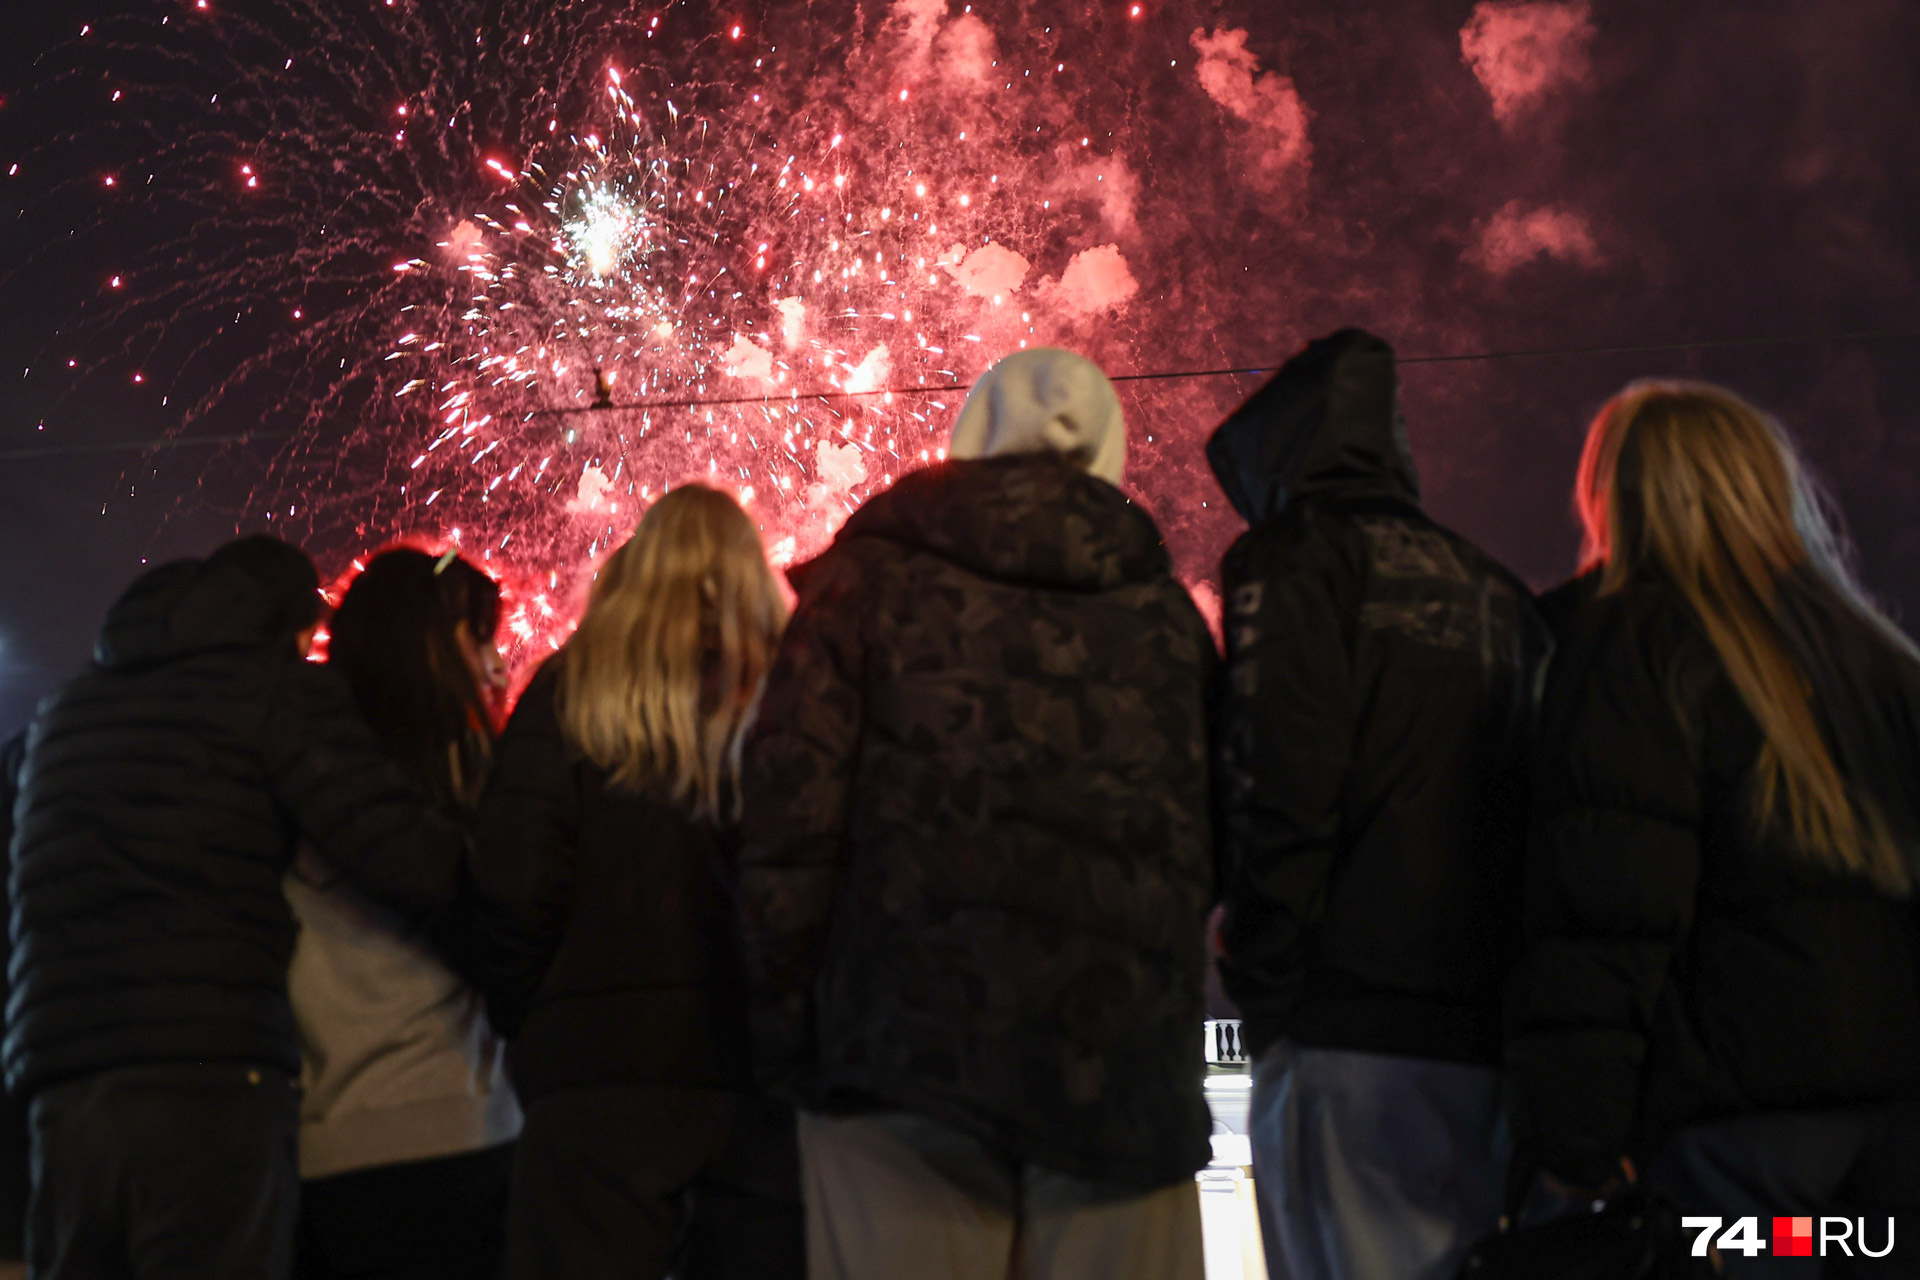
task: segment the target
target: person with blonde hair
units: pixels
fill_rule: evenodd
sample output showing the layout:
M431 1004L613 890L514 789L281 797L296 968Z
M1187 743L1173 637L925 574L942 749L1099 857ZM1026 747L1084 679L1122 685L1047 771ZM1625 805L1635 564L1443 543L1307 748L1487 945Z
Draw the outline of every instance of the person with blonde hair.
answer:
M1587 534L1582 577L1548 601L1559 636L1540 715L1527 901L1528 954L1516 979L1509 1058L1522 1091L1523 1153L1584 1197L1636 1175L1695 1215L1818 1216L1844 1203L1898 1214L1920 1203L1888 1161L1915 1140L1905 1103L1920 1094L1920 927L1912 895L1920 840L1920 666L1913 647L1853 583L1822 501L1780 426L1729 391L1699 383L1643 382L1623 390L1601 410L1590 430L1574 497ZM1766 1275L1782 1262L1723 1246L1730 1274Z
M602 565L576 634L532 679L500 740L479 812L473 864L477 963L496 1026L514 1040L514 1074L526 1111L507 1213L507 1275L515 1280L545 1277L775 1277L803 1274L793 1114L754 1089L728 879L741 803L739 748L786 617L754 523L728 495L697 485L673 490L651 505L632 537Z

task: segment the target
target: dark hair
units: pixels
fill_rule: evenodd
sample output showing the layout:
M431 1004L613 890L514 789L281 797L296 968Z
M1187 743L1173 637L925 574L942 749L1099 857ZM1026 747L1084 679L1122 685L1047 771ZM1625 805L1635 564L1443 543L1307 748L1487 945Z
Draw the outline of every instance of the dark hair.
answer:
M486 696L471 672L457 640L456 630L465 622L475 643L491 644L498 622L500 592L493 578L451 552L439 557L404 547L378 553L352 583L331 620L328 663L343 674L386 752L415 774L440 801L451 804L470 803L483 774L493 728Z
M255 534L228 542L213 552L204 562L207 570L230 568L239 571L267 592L273 610L272 627L288 638L297 635L318 623L322 609L318 573L310 557L301 549L268 534Z

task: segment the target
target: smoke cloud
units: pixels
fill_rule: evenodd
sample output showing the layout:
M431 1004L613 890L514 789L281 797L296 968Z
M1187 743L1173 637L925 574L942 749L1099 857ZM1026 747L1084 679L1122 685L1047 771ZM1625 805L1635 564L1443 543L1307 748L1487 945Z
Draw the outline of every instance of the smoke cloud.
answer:
M774 304L781 321L780 328L783 345L790 351L796 349L804 338L807 312L806 304L802 299L794 297L776 299Z
M1212 34L1198 27L1189 38L1194 49L1199 52L1198 77L1202 88L1216 104L1250 127L1255 160L1269 175L1307 165L1311 151L1308 131L1311 115L1290 77L1272 71L1257 75L1258 61L1247 47L1248 31L1236 28L1221 28Z
M1120 306L1132 298L1138 292L1138 284L1118 246L1110 244L1075 253L1057 282L1048 281L1042 292L1044 301L1076 316L1084 317Z
M1523 0L1519 3L1481 0L1460 35L1462 56L1490 97L1495 116L1504 126L1516 123L1557 91L1589 84L1593 75L1589 47L1595 35L1588 0Z
M1096 208L1107 233L1117 236L1130 236L1138 230L1137 211L1141 187L1139 178L1122 157L1114 155L1087 162L1066 164L1059 169L1048 190L1054 200L1086 200Z
M887 346L883 343L870 348L857 365L849 366L845 389L854 392L868 392L883 389L891 373L891 356Z
M1541 257L1588 267L1597 266L1603 257L1586 215L1561 206L1550 205L1528 208L1516 199L1503 206L1483 227L1478 243L1468 257L1496 276L1505 276Z
M966 254L963 245L953 245L941 259L941 266L970 297L985 298L1011 294L1018 290L1030 269L1030 263L1020 254L997 243L989 243Z
M724 372L730 376L743 379L770 379L772 375L772 354L743 335L737 335L723 357L722 363Z
M838 444L823 440L818 443L815 453L815 480L806 488L805 499L810 509L828 518L835 529L848 515L841 496L868 480L869 472L859 447L854 443Z
M955 18L940 31L933 48L934 64L939 75L945 82L959 89L975 88L986 84L992 72L992 65L998 55L996 42L991 30L978 15L967 13Z
M885 23L884 34L894 40L897 63L908 78L916 79L924 75L928 67L933 44L947 10L946 0L896 0Z
M598 518L609 517L617 513L618 506L613 497L615 484L598 465L590 465L583 468L575 493L567 502L565 509L569 515L579 518Z

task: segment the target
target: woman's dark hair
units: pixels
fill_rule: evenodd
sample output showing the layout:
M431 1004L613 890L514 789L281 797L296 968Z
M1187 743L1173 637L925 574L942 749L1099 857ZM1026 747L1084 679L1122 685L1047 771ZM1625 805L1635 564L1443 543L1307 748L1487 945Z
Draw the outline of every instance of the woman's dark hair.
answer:
M443 804L469 804L483 775L493 729L487 698L462 652L457 633L464 622L474 643L491 645L498 621L500 594L495 580L452 552L439 558L407 547L378 553L352 583L330 622L329 664L342 673L385 750L418 777Z

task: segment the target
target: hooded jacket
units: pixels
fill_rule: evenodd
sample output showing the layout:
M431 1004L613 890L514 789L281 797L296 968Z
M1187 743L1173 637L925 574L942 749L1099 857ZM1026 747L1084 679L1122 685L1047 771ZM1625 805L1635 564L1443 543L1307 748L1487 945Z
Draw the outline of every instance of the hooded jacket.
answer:
M1176 580L1154 522L1112 486L1046 454L950 462L908 475L855 513L826 554L794 575L799 597L746 749L741 914L757 1059L768 1080L809 1109L905 1109L962 1129L1012 1161L1140 1190L1183 1181L1210 1156L1195 1043L1202 1016L1204 922L1211 896L1205 701L1214 652L1205 624Z
M1538 1162L1576 1185L1600 1185L1625 1153L1646 1161L1673 1132L1690 1124L1751 1114L1879 1105L1920 1097L1920 907L1799 852L1779 823L1762 830L1753 818L1752 781L1761 731L1682 595L1660 583L1637 584L1601 597L1590 576L1548 596L1558 637L1540 717L1535 777L1536 819L1527 875L1528 953L1514 985L1514 1036L1508 1052L1520 1092L1522 1133ZM1782 583L1778 599L1788 642L1808 679L1813 704L1838 768L1856 796L1866 797L1920 874L1920 669L1811 575Z
M1475 1063L1500 1060L1502 986L1520 950L1520 875L1526 818L1525 753L1534 679L1547 644L1528 589L1483 552L1424 516L1398 404L1392 348L1366 332L1347 330L1313 343L1224 423L1207 446L1215 476L1249 526L1222 563L1229 673L1218 720L1227 989L1243 1011L1253 1052L1284 1038L1312 1046Z
M92 666L46 703L30 737L11 852L12 984L4 1056L8 1085L22 1096L54 1082L111 1067L181 1061L255 1062L297 1074L300 1063L287 996L287 967L296 932L281 881L302 838L373 897L424 923L452 902L463 841L457 826L434 810L380 751L338 675L299 659L272 591L233 564L179 561L142 575L110 610Z

